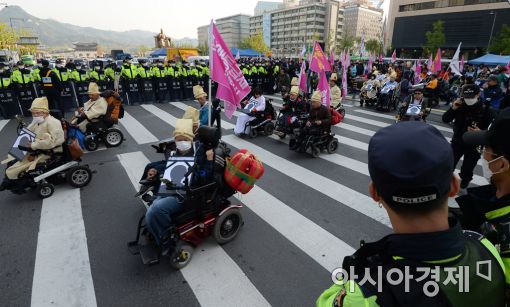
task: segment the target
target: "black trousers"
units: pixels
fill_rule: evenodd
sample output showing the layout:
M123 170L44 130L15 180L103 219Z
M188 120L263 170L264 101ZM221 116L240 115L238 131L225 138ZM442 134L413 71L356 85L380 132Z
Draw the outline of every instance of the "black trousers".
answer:
M61 97L60 93L46 93L46 96L48 100L49 108L51 109L55 109L60 110L62 116L65 117L66 107L64 102L61 98Z
M453 152L454 158L454 167L456 167L458 163L462 156L464 156L464 160L461 167L461 171L459 175L463 182L469 182L472 180L474 168L475 168L480 157L480 154L475 146L467 145L460 139L452 139L451 144Z

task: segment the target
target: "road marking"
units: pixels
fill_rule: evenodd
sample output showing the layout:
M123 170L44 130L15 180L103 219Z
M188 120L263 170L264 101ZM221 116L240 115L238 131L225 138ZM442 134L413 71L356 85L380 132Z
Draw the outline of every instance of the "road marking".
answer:
M80 196L80 190L63 186L51 197L43 200L38 238L32 289L31 307L60 306L64 307L71 306L97 306L90 266L86 234L83 220Z
M271 306L268 302L252 283L246 275L222 248L217 243L207 240L195 250L192 260L189 265L180 270L199 302L203 306ZM120 163L124 168L133 185L134 189L138 190L138 181L146 164L150 162L142 152L134 152L118 155ZM153 106L147 105L153 111ZM169 120L167 123L174 122Z
M370 130L359 127L345 123L342 122L342 123L335 125L337 127L341 129L349 130L354 132L369 136L373 136L375 133L375 131Z
M365 110L356 109L353 111L360 113L378 117L389 119L395 121L395 116L373 112ZM453 133L453 130L450 128L434 124L432 124L429 122L427 122L431 125L435 127L439 130L451 133Z
M138 121L127 112L124 112L124 116L120 122L121 124L133 138L138 144L152 143L158 141L158 139Z
M246 148L258 157L265 164L271 167L285 175L290 177L331 198L385 225L390 226L389 218L384 211L377 207L371 198L363 194L353 190L330 179L309 170L274 154L258 146L232 135L228 135L221 138L226 142L237 148Z
M0 133L4 127L8 124L9 120L0 120Z
M222 119L221 126L223 129L230 130L234 129L235 125L232 124L224 119ZM186 110L188 106L188 105L181 102L171 102L172 105L182 110ZM234 115L237 116L236 114L239 114L239 112L235 111Z
M250 192L244 195L236 194L236 198L244 203L247 207L270 225L281 234L327 270L330 272L339 266L339 260L354 253L354 249L346 243L339 239L273 196L257 186L255 186Z

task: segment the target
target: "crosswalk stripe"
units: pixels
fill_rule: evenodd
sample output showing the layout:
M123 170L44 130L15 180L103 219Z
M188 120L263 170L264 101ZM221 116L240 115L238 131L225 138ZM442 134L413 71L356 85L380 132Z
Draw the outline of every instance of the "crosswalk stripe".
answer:
M246 148L258 157L265 164L321 193L383 224L390 225L387 215L376 206L371 198L363 194L353 190L330 179L318 174L278 156L258 146L232 135L228 135L221 138L227 143L237 148Z
M336 127L347 130L359 133L365 135L369 136L373 136L375 133L375 131L370 130L359 127L345 123L341 123L337 125L336 126Z
M266 164L286 175L314 189L323 194L344 204L349 207L366 215L379 222L389 226L390 225L388 217L382 212L373 203L372 199L365 195L333 181L325 177L310 171L307 169L286 160L260 147L232 135L222 136L222 140L237 148L245 148L250 150L262 160ZM175 126L176 118L165 111L150 105L142 105L150 112L152 112L170 125Z
M243 202L248 208L264 220L295 245L330 272L339 265L339 260L353 253L354 249L346 243L325 230L256 185L248 194L242 195L236 194L236 198Z
M0 120L0 133L4 127L8 124L9 120Z
M123 118L119 121L121 124L133 138L138 144L141 144L157 142L158 139L147 129L143 125L127 112L125 112Z
M59 187L53 196L43 200L37 244L36 258L33 278L31 303L31 307L62 306L97 306L90 266L86 235L81 206L80 190L67 187Z
M356 109L353 111L360 113L378 117L389 119L394 121L395 119L395 117L390 115L373 112L365 110ZM451 133L453 133L453 130L450 128L439 125L433 124L432 125L429 121L428 123L435 127L439 130Z
M207 240L195 250L191 263L180 271L193 291L197 299L202 306L271 306L268 302L252 283L246 275L222 248L217 243ZM137 190L139 177L142 173L145 166L150 162L141 151L117 155L121 164L126 171L136 191Z

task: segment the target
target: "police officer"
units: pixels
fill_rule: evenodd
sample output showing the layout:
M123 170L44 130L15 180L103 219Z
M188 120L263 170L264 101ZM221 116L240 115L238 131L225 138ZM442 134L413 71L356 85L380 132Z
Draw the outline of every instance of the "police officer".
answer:
M70 71L69 69L65 67L64 61L61 59L57 59L55 63L56 64L54 69L53 70L57 75L57 76L61 82L67 82L70 78Z
M35 82L39 82L41 81L40 76L40 68L42 67L41 60L42 59L38 59L36 65L32 67L31 74L32 74L32 78L34 81Z
M168 84L165 79L166 79L166 73L164 65L162 60L158 59L154 62L157 64L152 67L151 68L151 73L155 80L156 90L156 98L160 103L168 100Z
M112 60L108 60L106 68L104 70L105 79L109 82L111 82L115 80L115 72L116 64Z
M25 64L21 61L18 61L12 73L12 81L15 86L19 88L24 86L33 82L33 78L32 77L31 72L29 69L25 68Z
M132 62L132 56L127 56L124 60L121 68L120 77L123 83L124 92L130 95L126 96L128 99L128 103L139 101L138 84L134 81L138 75L138 69Z
M476 165L480 155L476 147L464 143L462 137L465 132L475 129L487 129L494 116L490 108L479 99L480 93L479 87L473 84L463 85L461 92L461 98L457 99L449 109L443 114L442 118L443 122L448 123L453 122L453 136L451 141L454 157L454 165L455 167L463 155L464 159L459 176L461 179L461 189L467 188L473 176L473 170Z
M154 101L154 94L153 87L154 89L153 81L152 77L153 77L149 61L145 59L139 59L139 64L137 73L139 81L139 92L143 97L144 102L148 103Z
M56 109L60 110L62 118L64 118L66 109L65 104L62 100L61 97L63 89L61 82L58 76L54 71L49 68L49 60L41 60L42 68L39 74L42 81L42 85L44 90L45 95L47 98L50 109Z
M99 61L92 61L92 69L90 72L90 80L96 83L98 83L101 81L105 81L105 75L104 70L103 70Z
M371 179L369 194L388 214L394 233L389 235L374 243L364 243L353 255L344 258L342 268L347 273L317 299L318 307L352 306L504 306L505 294L505 275L501 259L495 248L486 238L475 232L463 232L458 221L448 217L448 198L456 195L459 190L458 178L454 174L452 149L438 129L425 123L412 121L395 124L379 130L371 139L368 151L368 166ZM487 264L484 274L491 274L490 280L479 276L477 268L481 260ZM461 282L465 286L469 281L469 291L462 291ZM453 271L457 279L448 281ZM435 154L429 154L432 147ZM413 142L403 140L421 140Z
M464 142L473 146L481 146L483 176L492 184L468 189L467 194L459 197L456 200L463 214L461 220L464 228L478 230L488 237L499 249L507 274L507 290L510 286L510 181L510 138L508 134L510 130L510 108L501 111L488 129L484 131L472 131L465 133L463 138Z
M82 63L77 63L74 70L72 70L71 74L71 78L76 82L85 82L89 81L90 77L89 72L84 68Z
M12 86L11 74L9 70L9 67L4 64L6 63L0 62L0 88L3 89L10 89Z

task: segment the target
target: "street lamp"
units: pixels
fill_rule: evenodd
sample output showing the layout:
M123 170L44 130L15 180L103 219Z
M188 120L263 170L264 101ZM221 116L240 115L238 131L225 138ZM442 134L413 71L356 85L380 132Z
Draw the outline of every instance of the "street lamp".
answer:
M489 53L489 49L493 34L493 32L497 15L497 12L493 11L492 11L488 14L493 15L494 15L492 26L488 43L487 48L487 52L486 50L487 55Z

